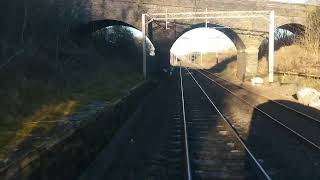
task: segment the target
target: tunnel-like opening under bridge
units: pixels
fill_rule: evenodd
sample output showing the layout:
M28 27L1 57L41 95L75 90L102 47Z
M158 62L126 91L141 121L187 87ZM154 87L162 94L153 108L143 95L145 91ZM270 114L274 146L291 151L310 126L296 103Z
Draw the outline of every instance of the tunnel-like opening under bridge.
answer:
M257 71L259 47L263 39L269 34L269 55L269 81L273 82L274 43L275 18L274 11L242 11L208 12L207 10L203 12L166 13L144 14L142 16L142 25L143 39L150 38L156 45L156 53L160 51L162 55L163 51L167 55L158 61L163 61L162 66L170 66L170 49L175 41L185 32L200 27L209 27L214 28L225 34L233 42L237 49L237 77L243 80L247 77L254 76ZM146 53L143 53L143 66L144 77L147 78L148 74L148 59ZM144 40L143 47L143 51L146 52L146 44ZM255 21L259 22L260 30L254 22ZM166 42L161 44L157 46L157 42Z

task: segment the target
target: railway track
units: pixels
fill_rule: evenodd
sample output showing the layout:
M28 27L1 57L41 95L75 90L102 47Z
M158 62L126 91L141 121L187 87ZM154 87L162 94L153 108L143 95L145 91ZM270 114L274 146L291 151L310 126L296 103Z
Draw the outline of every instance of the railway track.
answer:
M251 179L297 180L306 179L315 180L320 178L320 155L316 136L320 131L316 132L319 124L316 117L308 116L303 112L297 111L280 102L272 102L268 98L260 96L213 75L208 72L193 70L185 68L180 68L178 83L181 92L175 95L176 102L170 121L170 134L166 143L161 152L161 157L154 162L159 167L153 169L153 179Z
M220 80L244 90L248 91L247 92L255 95L261 97L286 108L289 110L294 111L294 113L297 113L304 116L313 121L319 122L320 125L320 114L317 115L319 116L314 116L308 115L308 112L304 112L296 109L293 107L288 106L287 104L283 103L273 100L270 98L266 96L259 94L256 93L242 86L235 84L228 80L219 76L218 75L207 70L202 70L200 71L204 72L208 74L206 75L208 79L211 79L211 81L220 81ZM210 76L215 78L215 80L209 77ZM315 113L314 111L313 114ZM208 75L209 73L209 76Z
M180 68L180 78L181 96L182 116L177 117L183 124L183 128L181 128L181 123L178 127L179 131L183 130L184 138L181 138L182 133L180 133L180 141L184 139L184 149L178 149L179 152L184 152L185 156L184 161L187 177L185 178L189 180L194 179L258 179L258 175L263 179L271 179L259 162L253 155L229 120L225 118L218 108L206 93L199 83L188 70L184 70Z
M209 80L224 89L231 94L238 98L244 103L250 106L263 114L280 126L284 128L292 133L296 136L304 141L308 144L313 146L316 149L320 151L320 140L319 136L320 130L320 120L314 117L293 108L287 105L277 101L272 100L266 97L253 92L240 86L238 86L208 71L197 71ZM258 107L261 102L268 102L268 107ZM248 93L252 97L247 98ZM236 88L237 92L231 91ZM204 73L204 72L209 73L209 75Z
M223 109L222 113L230 122L244 142L258 159L262 166L266 169L266 173L270 175L273 179L319 179L320 175L319 137L317 138L319 126L317 119L295 110L281 103L269 101L266 97L260 97L256 94L253 94L242 88L218 78L214 78L200 71L191 70L194 79L201 83L199 83L207 93L209 99L213 99L219 108ZM233 104L232 110L225 108ZM227 102L222 99L229 99Z

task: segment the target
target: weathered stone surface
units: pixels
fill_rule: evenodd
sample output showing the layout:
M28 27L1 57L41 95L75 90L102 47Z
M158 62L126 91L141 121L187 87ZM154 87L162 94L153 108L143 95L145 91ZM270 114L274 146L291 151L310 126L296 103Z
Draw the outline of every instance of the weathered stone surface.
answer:
M24 8L28 10L27 24L30 24L33 34L41 34L37 31L45 32L49 31L66 32L76 29L81 24L87 24L83 31L88 34L116 22L142 29L141 17L142 13L153 13L176 12L205 11L206 7L210 11L250 11L263 10L265 11L274 10L276 15L276 27L291 28L290 24L297 24L304 25L306 18L306 12L309 7L304 5L292 5L268 1L269 0L222 0L199 1L183 0L70 0L66 1L62 0L33 0L27 3L26 7L17 0L2 0L3 4L0 9L3 13L0 19L2 27L6 27L6 31L17 32L13 37L19 37L24 18ZM213 26L231 27L228 29L217 29L224 33L234 42L238 52L238 58L239 62L238 75L242 80L245 75L250 76L256 74L257 68L257 60L258 56L256 50L267 35L268 27L267 15L263 18L257 18L227 19L223 18L211 19L208 22ZM148 35L155 46L156 59L149 69L155 68L159 71L165 66L170 65L169 60L169 51L172 45L181 33L196 27L204 27L204 20L181 20L169 23L169 29L167 30L164 22L151 23L148 29ZM81 32L78 38L84 36Z
M182 12L203 11L207 8L210 11L256 11L260 10L267 11L274 10L276 15L275 26L285 28L290 24L297 24L304 25L306 20L306 11L309 6L301 5L292 5L262 0L220 0L200 1L196 2L188 0L128 0L124 1L108 0L90 0L87 8L90 13L89 17L83 18L83 22L102 20L114 20L121 21L140 29L142 28L141 17L142 13L163 13L167 12L172 13ZM230 27L230 29L217 29L228 36L234 43L237 48L239 65L237 74L240 79L244 79L245 76L255 76L257 72L258 60L258 50L263 40L268 34L268 30L269 22L266 20L270 17L266 14L264 18L240 18L228 19L224 18L210 19L209 22L210 26L215 26ZM187 30L199 27L204 27L204 20L193 20L177 20L169 22L169 29L165 29L165 22L149 23L150 28L147 34L154 44L155 48L156 56L158 67L154 66L160 71L164 67L170 65L169 60L170 58L169 51L172 45L181 34Z
M299 5L291 5L267 1L268 0L222 0L199 1L183 0L70 0L66 1L60 0L33 0L28 2L28 6L24 7L23 3L19 3L18 0L3 0L5 6L0 6L0 11L8 10L0 20L2 25L11 31L17 31L17 38L21 32L21 25L24 19L24 8L28 8L28 24L32 24L32 29L39 30L43 28L43 32L51 31L55 28L57 32L67 32L76 29L80 32L85 31L85 34L89 34L93 31L112 25L116 22L120 24L130 25L138 29L142 30L141 15L144 13L163 13L167 11L170 13L182 12L205 11L206 7L210 11L252 11L263 10L265 11L274 10L276 15L276 27L291 24L305 24L307 6ZM227 28L218 29L227 35L234 43L239 53L239 59L238 77L242 78L247 75L254 75L257 71L257 62L258 54L256 51L259 47L263 39L267 36L268 26L267 15L262 18L241 18L229 19L223 18L209 19L209 25L214 26L231 27ZM199 27L204 27L205 20L183 20L171 21L169 24L169 29L165 29L165 22L150 23L147 34L155 46L156 59L148 70L153 68L159 71L165 66L169 66L169 51L172 45L175 41L184 31ZM82 24L88 24L81 30L76 28ZM78 38L86 35L80 34ZM39 32L31 30L35 34Z
M297 95L298 101L305 105L307 105L315 108L320 109L320 92L312 88L301 88L297 93Z

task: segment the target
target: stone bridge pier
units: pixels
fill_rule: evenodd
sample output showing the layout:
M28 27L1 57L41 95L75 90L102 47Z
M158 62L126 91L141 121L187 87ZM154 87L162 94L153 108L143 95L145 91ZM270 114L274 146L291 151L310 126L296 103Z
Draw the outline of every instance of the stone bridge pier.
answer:
M241 39L242 39L245 46L245 48L237 51L237 77L242 80L244 80L246 76L247 77L251 77L256 75L258 70L258 60L259 48L262 42L265 38L260 36L241 35Z

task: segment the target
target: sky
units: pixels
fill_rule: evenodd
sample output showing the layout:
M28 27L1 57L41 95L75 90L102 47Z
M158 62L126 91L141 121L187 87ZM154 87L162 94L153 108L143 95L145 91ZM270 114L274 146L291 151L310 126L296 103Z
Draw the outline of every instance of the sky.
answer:
M215 29L211 28L198 28L190 31L189 31L181 36L174 44L171 50L171 52L177 55L183 55L188 53L189 52L217 52L228 49L234 47L234 45L232 41L225 35L221 32Z

